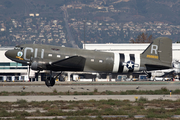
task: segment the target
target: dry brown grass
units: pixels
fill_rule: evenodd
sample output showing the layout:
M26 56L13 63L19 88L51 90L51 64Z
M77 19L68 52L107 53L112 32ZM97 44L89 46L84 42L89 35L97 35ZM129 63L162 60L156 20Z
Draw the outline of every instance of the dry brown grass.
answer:
M16 102L1 102L0 105L0 116L16 116L17 113L19 113L18 111L9 113L6 112L6 110L13 110L11 111L18 109L36 109L36 112L29 113L25 112L22 112L19 117L30 116L41 116L46 115L50 116L55 115L76 116L83 115L118 115L125 114L130 116L139 115L137 114L146 115L150 118L161 118L166 119L164 118L169 117L172 115L180 115L180 107L179 100L175 101L163 100L156 100L148 101L150 100L141 99L141 101L137 101L135 102L129 101L113 100L109 99L111 100L102 100L98 101L94 100L84 101L53 101L33 102L28 102L24 100L19 100ZM48 110L44 113L42 113L38 110Z

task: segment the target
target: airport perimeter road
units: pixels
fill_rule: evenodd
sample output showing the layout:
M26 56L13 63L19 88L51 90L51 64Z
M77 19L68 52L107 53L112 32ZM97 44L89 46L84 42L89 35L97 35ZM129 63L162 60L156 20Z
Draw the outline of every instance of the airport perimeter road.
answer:
M21 91L30 92L51 92L54 90L56 90L58 92L68 92L66 91L75 92L73 91L82 92L93 92L95 88L96 89L100 92L108 90L109 91L118 91L135 90L158 90L162 88L162 87L166 87L169 90L173 90L180 89L180 82L117 82L119 83L113 82L93 82L95 83L87 82L75 82L69 83L63 82L55 84L53 87L49 87L49 89L44 83L44 82L5 82L1 82L0 85L0 92L4 91L11 92L15 91L17 92ZM24 86L24 90L23 88Z
M59 100L68 101L76 101L83 100L85 101L94 99L92 100L103 100L101 99L106 100L110 99L121 100L126 100L135 101L135 97L138 97L138 99L141 97L146 98L148 100L158 99L165 100L178 100L180 97L180 95L171 95L173 96L165 95L65 95L59 96L61 95L54 95L56 96L52 95L53 96L49 95L50 96L0 96L0 102L6 102L4 101L12 102L16 102L17 100L21 100L21 99L25 100L29 102L34 101L55 101Z

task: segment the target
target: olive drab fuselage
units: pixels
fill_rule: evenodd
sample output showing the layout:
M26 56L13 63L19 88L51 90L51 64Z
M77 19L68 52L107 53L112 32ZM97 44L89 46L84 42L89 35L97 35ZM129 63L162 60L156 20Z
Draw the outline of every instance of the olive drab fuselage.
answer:
M21 63L31 65L31 69L36 70L41 70L64 71L80 71L91 72L114 73L126 73L142 71L147 70L166 69L171 67L172 57L172 41L168 38L163 37L165 38L158 38L154 40L142 54L132 54L120 52L114 52L116 53L108 52L104 52L88 50L71 48L55 46L50 45L34 44L30 44L20 45L15 47L14 50L9 50L5 53L6 57L7 57L12 60Z

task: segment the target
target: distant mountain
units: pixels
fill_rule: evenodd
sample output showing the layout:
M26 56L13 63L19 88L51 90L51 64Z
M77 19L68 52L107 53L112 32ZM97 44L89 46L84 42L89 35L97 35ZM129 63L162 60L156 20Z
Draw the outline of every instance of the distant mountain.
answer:
M180 24L180 20L179 22L180 16L180 1L178 0L125 0L128 2L124 2L114 3L114 5L115 9L119 9L118 8L123 10L124 9L128 11L123 14L118 16L120 20L127 21L135 21L139 22L148 21L157 21L166 22L174 24Z
M63 16L62 11L60 7L64 5L71 5L75 4L78 5L82 4L98 6L103 7L107 7L111 8L115 10L119 10L121 12L116 12L109 14L109 12L101 12L103 13L96 12L99 10L94 8L87 10L89 11L84 10L83 13L83 17L88 18L89 18L90 15L94 20L98 20L100 16L104 17L108 17L111 18L116 21L123 22L130 22L128 21L139 22L158 21L165 22L173 24L180 24L180 1L178 0L67 0L52 0L54 1L46 0L1 0L0 3L0 20L2 20L12 18L19 18L30 15L28 14L31 13L41 13L42 16L46 16L55 17L57 18ZM76 16L81 15L82 11L78 11L80 12L74 12L72 16Z
M143 32L153 36L154 38L159 37L169 37L175 42L179 41L180 35L180 0L0 0L0 46L4 46L25 43L33 43L35 40L37 43L52 44L57 44L61 45L70 46L70 44L77 45L81 47L83 42L90 43L121 43L128 42L133 39L136 39L139 34L143 33ZM86 29L84 32L84 27Z

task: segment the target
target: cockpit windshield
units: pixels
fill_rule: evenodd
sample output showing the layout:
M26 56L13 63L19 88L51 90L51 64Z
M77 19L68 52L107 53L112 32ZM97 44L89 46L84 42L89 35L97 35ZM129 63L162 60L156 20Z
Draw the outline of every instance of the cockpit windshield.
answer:
M23 50L23 47L17 46L16 47L15 45L14 50Z

